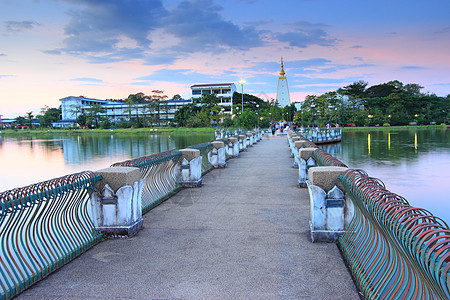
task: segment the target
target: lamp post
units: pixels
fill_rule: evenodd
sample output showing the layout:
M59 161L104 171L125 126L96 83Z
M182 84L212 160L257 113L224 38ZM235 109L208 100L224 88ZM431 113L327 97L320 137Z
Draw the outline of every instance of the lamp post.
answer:
M258 114L257 112L258 120L258 130L259 128L259 104L256 105L256 106L258 109Z
M244 95L243 90L245 83L246 85L246 80L242 79L239 81L239 84L241 84L242 90L241 96L242 102L242 113L244 112L243 95Z

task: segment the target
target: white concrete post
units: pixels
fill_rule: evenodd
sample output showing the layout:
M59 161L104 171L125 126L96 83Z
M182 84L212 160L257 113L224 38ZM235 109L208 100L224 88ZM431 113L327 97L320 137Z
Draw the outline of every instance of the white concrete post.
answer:
M94 174L102 176L102 180L98 181L93 192L90 196L89 214L97 230L107 236L116 235L134 236L142 227L143 223L142 214L142 192L145 180L140 178L140 172L139 168L129 167L111 167L96 171Z
M202 185L202 156L200 156L200 150L187 148L179 150L181 152L181 156L178 162L177 171L177 181L184 187L198 187Z
M349 197L345 197L344 189L338 177L345 173L348 168L340 167L312 167L309 171L309 179L307 182L310 198L310 225L312 242L335 242L339 236L343 234L348 227L354 214L354 207Z
M226 149L228 151L228 155L233 158L235 158L239 157L239 143L238 138L234 137L230 137L229 139L228 137L228 142L229 142Z
M226 167L226 162L224 142L220 141L215 141L213 142L212 143L212 147L213 146L211 150L208 154L208 160L214 168L222 168Z
M247 136L243 134L242 134L238 136L239 140L239 150L242 151L246 151L247 149L247 141L246 143Z
M295 145L294 145L296 141L300 141L301 139L300 137L296 136L295 136L290 139L290 146L289 144L291 152L291 157L295 157L294 150Z
M318 148L302 148L300 149L299 150L298 160L299 176L299 181L298 179L299 187L303 188L307 187L306 182L309 178L309 174L308 171L310 167L316 166L316 162L312 156L312 153Z
M307 140L299 140L294 142L294 151L293 149L294 162L293 166L294 168L298 168L299 166L299 148L300 150L303 146L303 143Z
M247 136L246 141L248 147L253 147L253 134L251 132L247 132L246 135Z

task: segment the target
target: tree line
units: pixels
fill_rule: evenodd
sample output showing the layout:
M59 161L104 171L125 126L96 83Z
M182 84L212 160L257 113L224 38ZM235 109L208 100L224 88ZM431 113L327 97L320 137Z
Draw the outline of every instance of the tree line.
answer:
M448 113L450 109L450 95L439 97L434 94L420 92L424 88L417 84L405 84L396 80L368 87L368 82L358 81L337 90L323 94L319 96L313 95L307 96L301 108L295 118L298 122L305 126L314 124L323 126L328 123L352 126L369 126L421 124L439 124L449 122Z

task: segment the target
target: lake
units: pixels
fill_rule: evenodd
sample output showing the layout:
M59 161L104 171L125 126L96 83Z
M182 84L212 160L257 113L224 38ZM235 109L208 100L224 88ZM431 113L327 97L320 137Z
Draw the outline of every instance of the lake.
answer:
M42 138L15 138L0 136L0 165L2 169L0 177L0 192L19 187L82 171L89 170L93 171L109 167L113 163L174 149L181 149L188 146L210 141L214 138L214 134L174 135L137 134L128 136L102 135L90 136L86 135L72 136L57 136Z
M366 131L344 131L341 143L325 146L323 148L352 168L363 168L370 176L380 178L389 190L404 197L414 206L425 208L450 223L450 197L448 192L450 185L450 149L448 141L448 130L443 129L373 130ZM97 170L108 167L113 163L169 150L176 149L212 140L213 134L179 135L139 135L128 136L105 135L89 136L55 136L48 138L13 138L0 136L0 163L2 167L0 178L0 191L23 186L85 170Z
M352 168L364 169L369 176L381 179L388 190L402 196L408 200L410 205L427 209L450 224L450 147L448 139L449 130L443 129L414 129L398 130L374 129L369 131L349 132L343 132L342 143L321 147Z

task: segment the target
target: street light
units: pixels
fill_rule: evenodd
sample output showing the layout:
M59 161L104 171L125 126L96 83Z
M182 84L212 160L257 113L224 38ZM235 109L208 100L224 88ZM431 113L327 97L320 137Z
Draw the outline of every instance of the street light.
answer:
M243 95L244 95L243 90L245 83L246 85L246 80L242 79L239 81L239 84L241 84L242 90L241 96L242 100L242 113L244 112Z
M258 118L258 130L259 128L259 104L256 105L256 106L258 109L258 114L257 112Z

